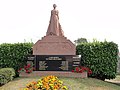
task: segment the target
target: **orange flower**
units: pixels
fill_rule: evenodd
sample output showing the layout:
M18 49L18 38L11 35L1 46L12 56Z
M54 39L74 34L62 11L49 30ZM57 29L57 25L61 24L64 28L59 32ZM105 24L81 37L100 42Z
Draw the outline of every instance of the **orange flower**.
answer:
M62 86L63 88L63 82L58 79L57 77L50 75L51 76L42 77L44 78L40 79L36 82L34 82L34 81L26 85L28 86L25 87L28 87L23 90L27 90L45 90L43 89L48 90L63 90ZM64 88L64 90L68 90L66 89Z

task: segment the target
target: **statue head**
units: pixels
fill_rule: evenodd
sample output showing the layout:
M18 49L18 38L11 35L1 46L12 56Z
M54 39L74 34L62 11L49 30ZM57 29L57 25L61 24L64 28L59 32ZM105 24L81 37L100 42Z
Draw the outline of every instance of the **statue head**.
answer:
M57 5L55 4L53 4L53 8L56 9Z

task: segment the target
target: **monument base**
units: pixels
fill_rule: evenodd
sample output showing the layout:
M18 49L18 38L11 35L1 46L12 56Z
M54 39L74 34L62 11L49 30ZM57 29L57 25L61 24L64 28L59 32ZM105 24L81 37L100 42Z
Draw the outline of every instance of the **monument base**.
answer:
M27 63L34 64L35 70L36 71L70 71L75 67L80 66L80 58L78 56L66 55L36 55L34 56L29 56L27 62Z

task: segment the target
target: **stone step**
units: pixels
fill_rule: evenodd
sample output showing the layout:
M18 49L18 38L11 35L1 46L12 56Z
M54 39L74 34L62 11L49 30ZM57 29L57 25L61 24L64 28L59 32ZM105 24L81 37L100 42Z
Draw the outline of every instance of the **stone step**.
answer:
M53 75L59 77L69 77L82 78L87 78L87 72L80 73L76 73L67 71L33 71L33 72L29 74L24 72L23 71L20 75L20 77L33 77L40 76L40 77L44 76Z

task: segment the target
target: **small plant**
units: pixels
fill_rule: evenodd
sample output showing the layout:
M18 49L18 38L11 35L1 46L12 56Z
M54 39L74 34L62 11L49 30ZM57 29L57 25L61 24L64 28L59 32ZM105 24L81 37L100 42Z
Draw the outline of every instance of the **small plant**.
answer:
M13 79L15 75L15 70L12 68L1 68L0 71L0 86L5 84L10 81L13 80Z
M92 72L89 68L81 66L79 67L75 67L75 69L71 71L73 72L80 73L87 72L89 76L91 73L92 75Z
M23 71L25 71L27 73L32 73L33 69L34 70L36 69L32 66L34 65L28 64L25 66L23 67L25 68L21 68L17 71L20 73Z
M51 76L47 76L40 79L36 82L31 82L26 85L26 89L25 87L24 90L68 90L66 86L64 86L62 81L60 80L55 76L49 75Z

